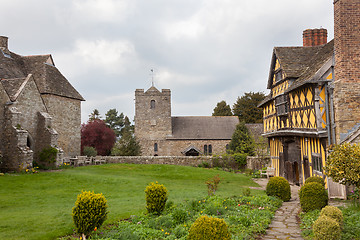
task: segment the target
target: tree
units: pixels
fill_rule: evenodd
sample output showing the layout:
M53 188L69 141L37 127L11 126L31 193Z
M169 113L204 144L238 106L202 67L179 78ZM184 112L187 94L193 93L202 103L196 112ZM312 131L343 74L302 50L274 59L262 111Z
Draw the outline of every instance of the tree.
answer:
M232 116L232 112L230 106L225 103L227 102L223 100L223 101L217 103L217 106L214 108L212 116Z
M141 154L141 148L139 143L136 139L134 135L130 132L126 132L118 142L117 141L111 151L111 155L116 156L137 156Z
M85 124L82 124L81 129L81 150L83 151L84 147L87 146L94 147L99 155L109 155L114 144L116 139L116 136L113 130L107 126L103 120L96 119L89 122Z
M94 111L89 115L89 121L98 120L102 119L101 118L99 111L96 109L92 110Z
M112 129L113 129L116 135L116 137L120 137L120 134L121 130L124 126L124 114L122 113L121 112L119 116L118 113L119 112L115 109L111 109L104 115L106 116L105 121L106 124Z
M257 107L257 106L265 97L264 93L260 92L255 93L251 92L249 92L240 97L238 97L236 102L233 106L233 112L235 116L238 116L240 121L244 121L246 123L262 123L263 119L262 121L263 116L262 109Z
M345 143L340 145L333 145L329 148L330 153L327 160L326 165L324 168L326 175L332 178L332 180L341 184L352 184L360 188L360 145Z
M240 122L236 127L235 131L233 134L231 141L229 145L229 149L234 153L239 153L246 154L252 156L255 154L255 143L253 138L250 134L244 122Z

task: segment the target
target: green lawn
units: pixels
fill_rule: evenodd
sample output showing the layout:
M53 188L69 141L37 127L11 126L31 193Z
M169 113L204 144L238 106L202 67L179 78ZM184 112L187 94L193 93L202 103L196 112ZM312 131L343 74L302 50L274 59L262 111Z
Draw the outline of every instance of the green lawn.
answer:
M71 210L74 205L77 195L83 190L90 190L97 193L102 192L108 200L110 214L105 224L114 222L119 219L126 218L133 214L137 214L145 210L145 188L149 182L156 181L166 186L169 192L169 200L179 203L186 199L195 199L207 196L207 188L204 182L219 173L221 180L217 195L223 197L228 197L242 194L243 187L258 186L250 178L240 174L230 173L213 169L209 169L167 165L141 165L119 164L108 164L110 165L92 166L75 168L52 172L43 172L36 174L8 174L0 177L0 239L51 239L73 233L73 224L71 216ZM252 190L252 194L264 194L260 191Z

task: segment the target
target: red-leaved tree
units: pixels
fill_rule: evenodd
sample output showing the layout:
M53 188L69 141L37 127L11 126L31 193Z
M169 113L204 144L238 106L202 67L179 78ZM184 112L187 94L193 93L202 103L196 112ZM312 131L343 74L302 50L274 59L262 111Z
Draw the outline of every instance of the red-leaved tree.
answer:
M83 152L84 147L87 146L94 147L97 151L98 155L103 155L101 156L109 155L114 144L116 140L116 136L113 130L107 126L103 120L95 119L85 124L82 124L81 129L81 152Z

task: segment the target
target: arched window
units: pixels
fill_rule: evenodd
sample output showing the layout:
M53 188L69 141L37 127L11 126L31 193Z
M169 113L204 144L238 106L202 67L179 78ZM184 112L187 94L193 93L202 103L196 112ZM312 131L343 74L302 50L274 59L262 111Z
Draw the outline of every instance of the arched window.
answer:
M155 100L151 100L150 105L150 109L155 109Z
M208 154L208 150L207 145L204 145L204 155L207 155Z
M212 155L212 145L208 145L208 151L209 155Z
M158 144L156 142L154 145L154 152L157 152L158 150Z

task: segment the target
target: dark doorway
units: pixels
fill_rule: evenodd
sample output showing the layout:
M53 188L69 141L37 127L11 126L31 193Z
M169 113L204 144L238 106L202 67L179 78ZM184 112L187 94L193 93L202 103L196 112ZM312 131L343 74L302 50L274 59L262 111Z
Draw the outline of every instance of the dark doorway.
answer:
M306 180L309 176L310 178L310 166L309 161L307 156L304 156L303 163L304 161L304 176Z
M294 184L299 185L300 178L299 171L299 166L298 162L294 162L293 165L293 180Z

